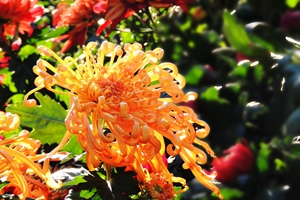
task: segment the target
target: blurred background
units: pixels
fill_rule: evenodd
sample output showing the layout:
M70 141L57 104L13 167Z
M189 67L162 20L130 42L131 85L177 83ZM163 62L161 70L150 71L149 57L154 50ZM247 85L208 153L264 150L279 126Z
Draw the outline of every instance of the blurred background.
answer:
M146 50L161 47L165 52L163 60L177 64L180 73L186 78L185 92L194 91L199 95L197 100L186 104L194 109L200 118L209 124L212 132L203 140L208 142L218 158L208 158L208 162L203 167L208 173L215 170L218 174L216 181L225 200L285 200L298 199L300 172L300 148L296 136L300 135L300 41L300 5L297 0L186 0L187 9L182 9L178 6L167 8L156 8L148 7L121 21L110 33L105 30L99 35L95 35L98 24L89 25L84 42L108 40L121 45L136 42L143 44ZM24 94L34 87L33 83L35 76L31 70L38 58L37 45L45 45L59 51L66 43L66 38L58 38L72 31L72 27L59 27L53 23L52 16L59 2L55 1L38 1L44 8L44 14L32 24L32 34L20 34L5 41L0 39L0 106L3 111L8 104L22 100ZM190 174L183 172L179 165L173 164L171 167L174 174L182 174L188 180L190 189L180 197L184 200L193 199L202 200L219 199L211 195L211 191L198 184ZM60 55L79 55L80 49L73 40L74 44ZM41 91L64 104L63 99L46 91ZM3 32L5 22L0 20Z

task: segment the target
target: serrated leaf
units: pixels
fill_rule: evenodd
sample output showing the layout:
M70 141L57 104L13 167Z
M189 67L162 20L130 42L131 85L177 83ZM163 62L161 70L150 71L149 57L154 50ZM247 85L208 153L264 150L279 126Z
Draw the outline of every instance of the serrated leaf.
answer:
M21 125L27 127L34 128L33 129L30 135L32 138L37 139L43 144L49 144L60 143L66 131L66 128L64 123L65 117L66 119L67 112L62 106L48 96L44 96L40 93L35 93L35 97L36 97L40 104L32 108L26 107L22 101L16 104L10 105L6 108L6 111L20 115L21 121Z

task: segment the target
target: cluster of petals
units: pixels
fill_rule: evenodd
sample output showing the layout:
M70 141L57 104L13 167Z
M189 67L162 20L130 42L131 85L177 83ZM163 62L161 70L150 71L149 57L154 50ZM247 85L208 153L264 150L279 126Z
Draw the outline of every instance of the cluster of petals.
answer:
M173 187L170 183L166 183L165 178L161 175L158 173L151 173L148 178L148 181L145 183L144 184L142 188L146 190L147 195L151 196L151 199L156 200L173 200L174 198L174 194Z
M89 25L90 26L95 22L96 16L93 10L94 6L99 3L99 0L77 0L71 4L64 2L58 4L53 14L53 26L60 27L72 27L72 30L56 39L59 40L68 39L61 50L62 52L66 52L70 47L78 45L83 45L86 40L86 36Z
M38 6L36 5L38 1L39 0L0 0L0 21L5 23L3 24L4 28L4 35L10 35L14 36L15 35L19 32L24 35L26 31L29 35L31 35L33 30L30 23L34 22L37 18L43 14L43 8L42 6Z
M11 138L0 140L0 180L3 182L10 182L2 189L0 194L10 193L16 195L21 199L31 198L38 199L47 199L51 188L56 189L60 188L61 184L54 181L49 170L49 159L45 161L43 166L42 166L36 162L46 155L38 155L37 152L40 147L41 143L37 140L29 138L29 132L23 129L18 136ZM18 129L20 121L19 116L8 112L6 113L0 111L0 133Z
M68 4L64 2L58 4L56 9L53 15L53 25L57 27L72 27L71 31L57 38L59 40L68 39L61 50L62 52L66 52L70 47L78 45L83 45L86 40L86 36L88 28L100 19L102 18L103 22L98 28L95 35L99 35L105 28L109 27L108 33L115 29L122 19L130 17L133 14L141 10L150 6L157 8L167 8L172 6L177 5L181 7L187 12L186 1L182 0L152 0L148 1L142 0L136 1L138 0L77 0L71 4Z
M209 127L204 121L200 120L191 108L177 105L177 103L196 99L197 94L192 92L186 94L181 90L185 85L185 78L178 73L177 67L171 63L159 63L163 55L163 50L159 48L144 52L140 43L125 44L123 49L105 40L97 50L97 43L92 42L83 47L84 51L78 61L71 57L61 58L49 48L41 46L37 49L43 56L51 56L57 60L56 68L44 59L39 60L33 70L38 76L35 81L37 87L25 96L24 103L28 106L35 106L36 102L32 99L28 99L29 95L43 88L58 93L70 95L70 106L68 114L65 120L67 131L61 143L48 155L50 156L60 150L70 138L71 134L75 134L80 145L86 152L86 160L89 170L96 170L102 163L115 167L124 167L137 173L137 179L141 182L149 182L149 171L142 166L148 166L154 174L159 173L164 179L166 183L173 185L173 182L181 183L184 189L179 192L186 190L185 180L180 177L174 177L169 171L162 158L165 152L171 156L180 155L184 162L183 169L190 169L197 179L204 185L221 197L218 189L212 182L216 174L209 175L204 172L199 164L204 164L207 160L206 153L195 145L202 146L209 155L215 156L208 144L200 140L208 135ZM69 91L65 92L55 90L53 86L59 86ZM164 138L169 140L173 143L165 146ZM96 55L92 53L97 51Z

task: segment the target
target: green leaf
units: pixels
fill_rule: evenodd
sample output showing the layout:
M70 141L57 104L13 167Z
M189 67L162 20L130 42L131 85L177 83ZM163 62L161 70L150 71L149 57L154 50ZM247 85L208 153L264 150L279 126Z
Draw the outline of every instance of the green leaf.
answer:
M196 66L193 66L185 76L186 82L189 84L193 85L197 85L202 77L203 77L204 74L203 67L198 65L194 65Z
M180 200L182 195L182 193L178 193L180 194L177 194L175 198L172 200ZM174 191L178 191L182 189L180 186L175 186L174 189Z
M12 80L12 74L13 76L14 72L10 71L8 67L0 69L0 74L5 74L5 77L3 85L7 86L11 92L15 93L16 91L17 93L17 88L15 84Z
M271 150L269 149L269 145L266 144L262 142L261 141L260 146L261 148L258 153L257 162L257 166L260 172L264 172L268 170L269 165L268 162L268 158L270 154Z
M222 188L221 191L220 191L224 199L229 200L233 199L240 198L243 196L243 191L236 189L226 188Z
M65 103L66 106L69 106L70 101L70 97L68 95L55 93L55 98L61 102ZM58 86L54 86L54 89L62 92L66 92L69 90L63 89L62 88Z
M14 138L12 137L17 137L22 130L21 127L16 128L18 129L12 130L8 132L1 133L2 137L3 135L5 139Z
M8 99L8 103L10 104L14 104L20 102L24 99L25 94L19 93L13 95Z
M62 148L62 151L65 151L71 153L75 155L78 155L82 153L83 151L83 150L79 143L78 143L76 135L71 135L70 139L69 140L66 145Z
M286 5L291 8L295 8L299 1L300 0L286 0Z
M66 131L66 127L65 126L64 121L67 115L67 111L59 104L48 96L44 96L40 93L35 93L35 96L38 100L40 104L35 106L36 107L30 108L26 107L22 101L16 104L10 105L7 107L6 111L14 113L19 115L21 119L21 125L28 127L33 128L33 129L30 135L32 138L37 139L43 144L49 144L60 143Z
M7 185L10 183L7 181L2 182L0 179L0 191Z
M29 56L35 53L38 53L37 48L35 46L27 44L28 45L23 46L20 50L18 54L20 56L21 60L23 60L27 58Z
M256 82L259 83L262 81L263 75L263 66L259 64L258 64L254 66L254 74Z
M51 31L44 35L43 39L47 39L56 37L60 36L64 33L68 31L69 27L59 27L61 28L57 28Z
M80 197L82 197L86 199L90 199L92 196L93 198L93 196L97 191L97 189L96 188L92 188L92 189L81 190L80 193Z
M278 171L282 171L283 169L287 169L287 165L281 160L278 158L277 157L274 161L276 166L276 170Z
M251 42L245 30L244 26L238 23L234 16L233 16L227 11L225 11L223 15L224 24L223 25L223 30L226 37L230 44L238 51L242 52L247 55L250 53L249 46L250 48Z
M251 63L245 63L241 65L239 65L235 68L234 68L230 74L230 76L237 76L243 78L245 78L247 75L248 70L250 66L249 64Z
M87 182L84 178L84 177L82 174L81 176L77 176L72 180L63 184L63 187L70 186L78 185L78 184Z
M48 143L49 144L60 143L60 142L66 131L64 122L67 112L61 105L47 96L43 97L41 93L35 93L35 95L39 101L41 105L33 108L28 108L21 102L8 106L7 111L9 111L20 115L21 119L21 125L28 127L33 128L31 135L32 138L40 140L41 143L44 144ZM73 135L72 134L69 140L62 150L76 155L81 154L83 150L77 140L77 136Z
M222 103L226 103L228 102L224 99L219 98L219 93L218 89L215 88L215 87L211 87L209 88L204 92L200 95L201 98L206 100L209 101L216 101Z

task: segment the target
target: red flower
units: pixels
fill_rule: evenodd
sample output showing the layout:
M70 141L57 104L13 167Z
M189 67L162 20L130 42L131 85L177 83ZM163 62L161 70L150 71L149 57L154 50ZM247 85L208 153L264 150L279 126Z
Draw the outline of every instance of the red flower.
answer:
M0 52L0 69L4 68L9 66L9 60L12 59L8 56L7 56L5 52Z
M188 12L188 8L187 8L186 4L192 2L192 0L152 0L144 1L146 0L107 0L107 5L102 2L100 2L95 8L94 6L94 11L98 13L102 13L105 9L105 20L103 24L99 27L96 33L97 34L99 35L103 30L109 26L110 26L108 33L110 33L122 19L130 17L133 14L138 11L150 6L156 8L167 8L176 5L180 6L185 12Z
M11 48L13 51L18 51L19 50L22 43L22 41L20 37L17 38L19 39L16 39L13 43L12 41Z
M43 8L40 6L36 6L37 1L39 0L0 0L0 21L4 21L4 22L3 26L5 31L4 32L5 35L15 35L17 31L23 34L26 32L30 35L32 34L32 28L30 24L32 22L39 16L43 15Z
M61 51L62 52L66 52L70 47L78 45L83 45L86 40L86 35L88 27L92 25L102 17L104 17L104 21L98 28L95 35L99 35L105 28L109 27L108 34L113 30L121 20L129 17L140 10L150 6L157 8L167 8L173 5L177 5L187 12L189 11L185 3L191 3L193 0L151 0L147 1L143 0L76 0L75 2L69 5L65 3L59 3L55 12L53 16L53 26L61 27L66 26L72 26L73 28L70 32L61 36L56 39L61 40L68 38L68 39Z
M248 173L252 168L254 163L254 156L250 149L249 148L247 143L244 139L244 144L240 143L239 143L224 151L225 156L224 156L220 158L214 158L213 162L212 163L213 166L212 171L216 171L217 175L216 179L222 182L231 182L235 180L240 175Z
M285 12L281 18L280 25L283 30L287 31L300 29L300 11L291 11L289 10Z
M55 12L53 16L53 26L62 27L66 27L71 26L74 28L70 32L61 36L56 39L61 40L68 38L68 39L61 51L62 52L66 52L70 47L78 45L83 45L86 40L86 35L88 27L94 23L94 18L96 15L93 10L94 6L99 3L100 0L76 0L75 2L69 5L65 3L59 3Z

